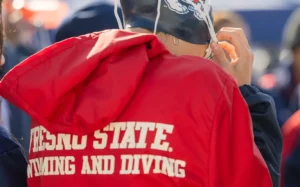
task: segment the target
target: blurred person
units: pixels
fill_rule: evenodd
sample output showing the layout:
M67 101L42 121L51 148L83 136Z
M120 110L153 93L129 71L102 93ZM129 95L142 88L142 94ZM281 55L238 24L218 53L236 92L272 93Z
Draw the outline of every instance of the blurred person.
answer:
M57 4L55 0L49 0L41 4L40 2L33 0L26 0L22 6L16 6L17 0L9 0L4 2L5 12L4 11L5 25L5 34L6 38L4 46L4 54L6 61L4 68L4 75L14 67L34 53L51 44L53 40L50 33L59 25L61 18L65 16L68 10L68 8L63 4ZM4 100L2 108L5 115L4 118L4 125L9 128L10 132L15 135L23 146L27 155L29 148L30 130L31 118L26 113L11 103ZM50 15L52 19L49 19Z
M239 15L239 14L232 11L218 11L214 12L214 26L215 32L219 32L222 28L227 27L242 28L244 32L248 39L249 41L251 36L251 35L249 26L247 24L243 18L243 17Z
M282 130L284 141L283 153L282 160L282 164L281 168L282 172L281 187L295 187L300 186L300 177L299 179L300 173L300 111L299 109L286 123L282 128ZM300 97L300 92L299 95Z
M28 12L32 12L32 16L27 19L34 24L38 25L37 26L36 32L34 33L35 45L39 47L39 49L41 49L48 46L53 43L55 36L56 31L57 29L60 25L65 17L69 14L70 10L70 8L67 3L59 0L49 0L45 1L35 0L28 0L28 5L23 8L28 10L26 11Z
M3 76L21 62L28 57L39 50L32 45L32 37L35 31L35 26L29 22L23 16L21 11L17 10L12 7L13 1L6 1L3 3L4 9L4 13L5 35L6 38L4 44L4 54L6 61L4 67L4 71ZM19 141L24 148L26 154L28 154L30 134L30 130L31 118L23 111L8 101L4 100L2 105L3 113L3 123L8 129Z
M276 99L277 99L279 114L283 121L290 116L291 116L283 126L282 129L284 141L284 145L282 161L282 174L281 187L289 187L300 186L300 182L299 178L300 174L300 103L300 30L300 9L298 9L291 15L284 32L284 40L283 38L284 52L289 58L284 58L279 67L274 72L273 77L277 82L276 87L272 89Z
M207 1L143 0L121 0L121 6L124 13L125 30L108 30L65 40L55 44L30 57L8 73L0 83L0 94L4 97L24 110L33 118L30 147L30 163L28 167L28 182L30 187L75 186L94 186L100 183L104 186L169 186L254 187L270 187L279 185L279 171L281 148L281 135L276 119L274 104L271 98L250 85L253 56L247 40L241 29L224 28L215 36L212 22L211 7ZM221 46L229 53L232 59L228 60ZM116 15L119 27L123 28L120 17ZM210 60L213 51L215 63Z
M29 56L45 47L49 46L53 40L53 30L57 29L61 22L64 17L68 14L69 10L68 6L64 3L57 0L49 0L45 1L35 0L25 0L21 3L23 1L12 0L8 0L4 3L6 10L6 35L8 42L14 46L20 54L19 62L22 61Z
M114 8L111 3L107 3L107 1L101 1L95 2L89 4L83 8L75 12L65 19L61 25L58 29L55 36L55 43L69 38L78 36L108 29L114 29L118 28L118 25L114 15ZM119 8L119 13L122 13Z
M2 126L2 122L0 122L0 179L0 187L27 187L26 180L27 176L26 174L27 168L27 164L25 155L22 147L17 140L12 137L6 129ZM2 55L3 49L3 23L1 20L0 27L0 48L1 64L1 68L4 64L4 59ZM2 17L2 0L0 2L0 14ZM0 104L2 100L0 97ZM1 108L0 113L1 115Z
M296 87L300 82L300 22L300 9L297 9L291 16L288 21L285 27L283 37L283 54L288 58L282 58L281 62L278 67L274 68L271 73L267 74L261 78L260 82L260 86L265 89L268 93L274 97L276 104L279 122L282 126L290 116L299 109L299 101L297 97L297 91ZM268 87L271 83L272 87Z

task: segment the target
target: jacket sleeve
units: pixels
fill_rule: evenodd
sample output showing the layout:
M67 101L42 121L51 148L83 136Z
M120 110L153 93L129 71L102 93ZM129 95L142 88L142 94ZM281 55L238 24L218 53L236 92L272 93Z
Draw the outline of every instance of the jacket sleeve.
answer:
M244 98L248 105L250 112L252 120L253 126L254 139L256 144L262 155L268 167L272 180L274 187L279 187L280 183L280 168L282 149L283 143L281 131L277 119L276 115L276 111L274 101L271 97L261 92L253 86L246 85L239 88Z
M0 186L3 187L26 187L27 185L27 181L26 183L27 177L26 173L27 169L27 164L23 149L22 149L21 145L8 134L3 127L0 126Z
M300 142L299 142L296 148L292 153L287 159L284 168L284 186L287 187L299 187L300 185L300 146Z
M272 187L272 181L266 164L259 150L255 144L254 139L251 117L247 105L240 92L238 87L234 81L227 81L226 85L223 92L223 96L221 96L216 110L213 128L211 136L209 175L209 182L211 187L257 187Z

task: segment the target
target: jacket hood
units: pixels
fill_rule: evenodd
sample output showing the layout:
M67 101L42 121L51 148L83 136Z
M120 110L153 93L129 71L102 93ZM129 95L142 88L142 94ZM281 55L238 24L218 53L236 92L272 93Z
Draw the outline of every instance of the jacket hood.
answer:
M155 58L169 51L161 44L155 35L149 34L140 34L118 30L109 30L69 39L51 46L30 57L18 65L5 76L0 83L0 95L23 110L31 116L34 120L53 132L59 132L79 134L86 134L102 128L117 119L127 105L131 100L151 59Z

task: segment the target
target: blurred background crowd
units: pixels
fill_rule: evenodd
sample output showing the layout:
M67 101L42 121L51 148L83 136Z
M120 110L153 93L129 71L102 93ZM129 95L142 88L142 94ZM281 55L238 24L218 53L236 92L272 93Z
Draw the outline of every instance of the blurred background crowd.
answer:
M255 55L253 78L253 83L264 92L274 97L277 110L278 121L283 130L283 134L285 139L283 155L283 183L288 187L290 183L300 187L300 111L300 57L300 0L211 0L215 13L215 29L217 33L223 27L242 27L247 34ZM5 41L4 52L6 61L2 68L2 76L27 57L52 44L68 38L103 30L117 28L112 5L114 0L5 0L3 5L4 9L3 16L5 27ZM23 112L10 103L4 101L2 108L4 126L18 139L27 151L28 149L30 123L31 119Z

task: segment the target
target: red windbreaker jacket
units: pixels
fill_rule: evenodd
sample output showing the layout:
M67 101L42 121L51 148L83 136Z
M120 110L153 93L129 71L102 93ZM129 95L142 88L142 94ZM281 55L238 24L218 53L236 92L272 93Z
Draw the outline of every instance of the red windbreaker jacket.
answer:
M272 187L271 179L266 165L254 142L250 115L246 104L234 79L212 62L198 57L186 56L177 57L168 52L154 34L140 34L117 30L111 30L69 39L53 45L30 57L7 74L0 84L0 93L7 99L27 112L34 120L32 124L28 170L28 187L68 187L98 186L113 187L119 186L128 187L172 186L193 187Z

